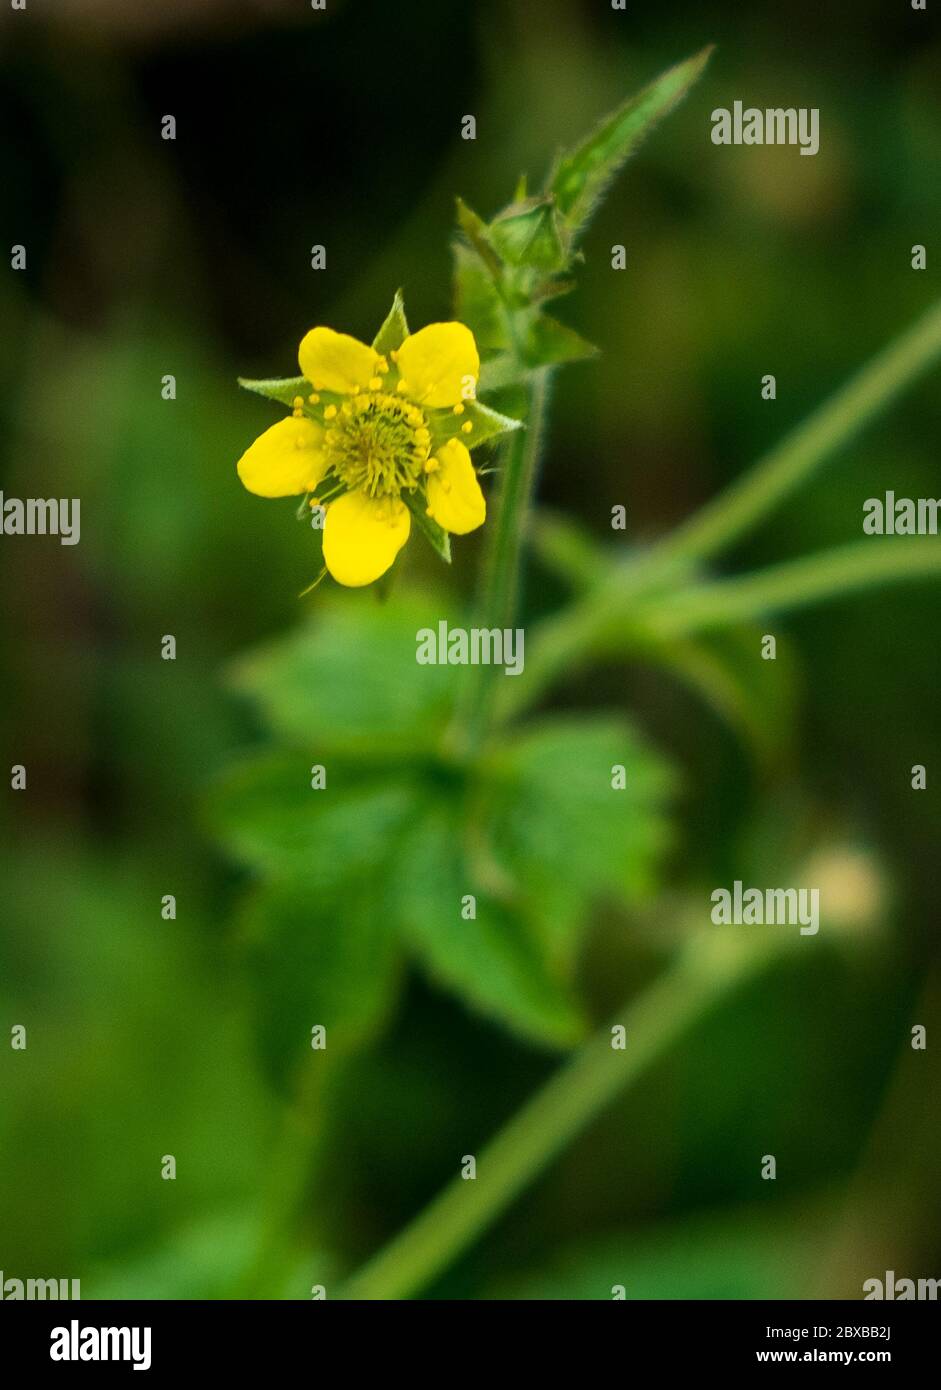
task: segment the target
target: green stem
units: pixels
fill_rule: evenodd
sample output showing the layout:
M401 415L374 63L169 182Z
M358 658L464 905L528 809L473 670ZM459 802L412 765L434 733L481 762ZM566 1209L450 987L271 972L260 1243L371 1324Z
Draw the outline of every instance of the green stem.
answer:
M533 373L525 430L516 431L509 440L495 518L489 530L478 603L479 626L489 628L511 627L518 607L520 564L544 429L549 387L549 369L545 368ZM490 723L495 695L496 668L482 665L468 667L457 712L457 743L464 756L472 755L483 741Z
M425 1287L492 1223L530 1182L620 1091L655 1062L728 991L770 963L787 945L777 937L727 938L709 934L693 938L672 967L612 1023L625 1029L626 1045L622 1050L613 1045L613 1028L605 1028L574 1055L479 1154L476 1180L454 1179L411 1224L341 1288L338 1296L345 1299L404 1299Z
M740 480L679 528L657 548L656 555L660 562L691 562L717 553L750 529L810 475L831 454L846 443L934 363L941 352L941 300L879 354Z
M859 541L831 551L794 560L742 577L696 585L657 600L641 610L638 618L645 631L653 631L658 638L684 636L706 629L741 623L773 612L779 612L885 584L941 576L941 546L935 538Z
M643 599L631 585L622 588L615 578L541 624L529 646L524 675L504 690L496 712L499 721L508 722L538 702L561 676L569 676L597 658L629 655L642 656L649 641L686 637L706 629L728 626L878 586L941 576L941 545L935 537L864 540L737 578L707 582Z

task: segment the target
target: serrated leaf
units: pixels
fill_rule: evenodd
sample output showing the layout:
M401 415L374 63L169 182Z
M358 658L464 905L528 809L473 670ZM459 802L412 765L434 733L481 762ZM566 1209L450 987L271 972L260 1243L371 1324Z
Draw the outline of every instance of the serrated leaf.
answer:
M226 770L209 790L204 813L215 835L232 856L266 876L305 883L313 894L334 894L350 875L362 875L388 855L389 848L414 809L415 789L410 778L367 775L352 764L330 759L326 787L316 790L311 787L312 754L281 749L243 759Z
M403 492L402 497L422 534L442 560L449 564L451 563L451 555L450 534L427 514L425 495L419 492L413 493Z
M405 315L403 298L401 290L397 290L390 310L383 324L372 343L373 350L381 354L386 355L399 348L409 334L408 322Z
M571 962L578 937L595 902L607 895L629 904L651 892L658 883L659 861L668 839L667 803L673 782L671 770L626 721L613 719L569 720L550 720L496 748L492 764L498 777L487 833L494 860L532 903L532 920L553 960ZM625 768L623 789L613 786L613 768Z
M401 953L390 914L386 911L382 875L376 871L370 875L350 876L336 893L324 895L311 892L309 885L292 881L268 881L254 892L244 908L243 925L250 943L248 967L255 993L262 1055L275 1080L289 1089L299 1067L317 1065L317 1054L311 1050L311 1030L316 1024L325 1027L327 1049L333 1054L361 1047L379 1028L395 996Z
M312 621L295 632L241 658L231 671L234 686L255 700L272 732L296 746L315 750L396 758L432 747L449 715L458 668L416 663L416 632L450 616L439 597L398 596L378 607L369 595L355 596L346 591L341 597L324 596Z
M531 268L547 273L557 272L565 266L568 259L567 238L553 198L542 195L511 206L503 211L493 220L488 229L489 240L506 263L515 267Z
M477 401L466 401L464 411L461 416L437 411L431 418L430 423L434 447L438 447L449 438L458 437L470 451L486 442L523 427L522 421L505 415ZM473 426L470 432L463 432L462 425L468 422Z
M310 383L302 376L285 379L266 379L258 380L238 378L238 383L242 388L292 407L295 397L302 396L305 400L311 389Z
M452 809L438 805L417 821L405 837L392 892L401 933L432 978L455 992L475 1010L504 1024L520 1035L543 1045L566 1046L576 1042L583 1032L582 1020L566 983L547 968L545 955L530 935L524 918L479 885L465 858L461 826ZM468 893L476 896L476 919L467 921L461 916L462 900Z
M702 74L712 52L711 46L660 75L656 80L609 115L583 143L559 158L548 181L547 191L554 195L559 209L573 232L582 230L607 185L622 165L635 151L660 120L679 103Z

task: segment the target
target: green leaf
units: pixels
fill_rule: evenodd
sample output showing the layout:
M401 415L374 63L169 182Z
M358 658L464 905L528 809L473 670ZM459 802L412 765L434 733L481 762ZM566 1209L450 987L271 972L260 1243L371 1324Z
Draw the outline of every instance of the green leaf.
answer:
M530 367L549 366L589 359L598 355L598 349L575 331L547 315L537 313L527 326L523 347L524 360Z
M568 720L560 718L515 735L493 752L494 798L486 829L494 860L518 889L535 930L539 931L551 960L571 964L581 930L593 906L605 895L630 905L658 887L660 858L670 839L667 803L675 780L668 764L641 739L626 721L615 719ZM624 768L624 788L614 788L614 768Z
M416 663L416 632L449 616L440 596L396 596L380 607L369 594L356 595L347 590L341 594L318 597L316 618L293 633L241 658L231 672L235 687L256 701L266 722L277 736L319 754L312 761L324 761L322 754L342 752L392 758L432 748L449 714L458 668Z
M559 158L549 178L547 191L554 195L559 208L573 232L583 229L592 211L611 179L661 119L678 104L701 75L712 52L711 46L669 70L607 117L583 143Z
M456 201L458 225L484 266L498 283L504 270L502 261L489 240L488 229L482 218L467 205L459 196Z
M543 195L509 207L500 213L488 227L489 240L506 263L512 266L530 268L549 273L560 271L568 262L568 251L566 234L553 197Z
M576 1042L583 1031L582 1021L565 981L547 968L544 952L530 934L524 918L480 883L480 873L468 864L461 821L452 808L438 805L416 822L404 841L396 879L391 890L402 934L432 977L457 994L472 1008L537 1043L563 1047ZM476 897L476 920L462 918L462 901L468 893Z
M349 876L361 876L388 855L390 845L414 810L415 788L409 780L358 771L357 764L328 762L326 787L316 790L311 787L311 754L281 750L251 756L229 767L208 791L204 812L215 835L234 857L267 876L306 884L312 894L334 894Z
M437 412L430 417L430 425L434 447L438 447L449 438L457 437L471 450L484 443L510 432L524 427L522 421L505 415L477 401L466 401L464 413L457 416L449 412ZM472 430L465 433L461 427L467 422L472 423Z
M687 1300L799 1299L808 1297L826 1245L827 1210L816 1204L789 1207L780 1214L740 1207L655 1227L650 1232L638 1228L575 1245L538 1269L501 1279L485 1296L514 1300L612 1300L614 1286L623 1286L628 1300L670 1299Z
M406 491L402 493L402 498L408 507L420 531L441 559L450 565L451 557L450 535L427 514L425 495L420 492L410 493Z
M481 352L506 350L510 344L503 303L492 276L475 252L457 241L454 245L454 267L455 313L457 318L471 329Z
M409 334L409 330L404 308L404 303L401 290L397 290L390 310L372 345L376 352L385 355L399 348Z
M310 383L302 376L293 378L257 380L238 378L238 384L243 388L291 407L296 397L301 396L306 399L311 390Z
M395 921L385 905L387 880L403 833L421 813L422 793L413 777L363 772L356 764L329 760L325 788L311 789L309 754L282 751L259 755L231 768L210 792L206 814L217 836L233 855L254 868L260 876L243 909L240 923L250 977L255 988L261 1047L266 1062L279 1084L288 1084L294 1069L310 1056L310 1029L315 1023L326 1026L330 1051L355 1049L374 1034L394 998L401 954Z
M371 875L350 876L339 891L323 895L312 892L308 884L291 881L265 883L251 896L244 910L243 924L250 943L247 966L255 993L262 1055L276 1080L290 1087L300 1065L317 1065L318 1054L311 1049L311 1029L318 1024L326 1029L326 1047L331 1054L353 1050L375 1036L397 993L400 952L390 914L383 910L384 884L379 862Z

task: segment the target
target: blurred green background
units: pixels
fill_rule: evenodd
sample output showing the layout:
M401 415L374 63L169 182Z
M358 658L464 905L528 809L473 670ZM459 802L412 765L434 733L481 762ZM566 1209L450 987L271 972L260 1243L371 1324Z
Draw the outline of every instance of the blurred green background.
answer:
M319 1159L297 1177L284 1139L285 1107L257 1053L249 975L234 940L244 880L206 828L204 793L221 767L261 738L254 710L227 687L226 669L244 650L287 631L320 599L295 600L320 565L290 503L262 503L238 486L234 461L276 414L236 389L235 376L293 375L300 336L321 321L369 339L401 284L413 326L449 315L454 194L488 215L507 201L522 169L540 182L552 152L665 67L712 41L719 47L702 83L630 164L586 236L579 287L558 312L603 351L560 375L539 498L610 542L611 506L625 504L635 542L664 533L764 451L939 294L935 232L941 212L941 46L936 18L899 5L680 3L614 12L606 0L333 1L318 15L297 0L163 4L89 0L1 17L3 245L26 244L27 271L0 274L2 481L7 496L81 497L82 544L2 536L2 765L26 764L29 789L0 797L0 1035L25 1022L29 1050L0 1049L0 1267L8 1276L81 1277L84 1296L221 1297L237 1292L247 1267L256 1293L303 1298L391 1237L557 1064L412 973L383 1034L354 1058L330 1061ZM773 766L760 766L703 704L661 672L614 666L567 683L557 706L625 710L684 773L665 896L643 915L599 912L579 972L589 1015L600 1022L660 968L659 932L671 910L791 846L798 857L827 842L862 844L888 886L878 928L852 950L807 952L725 1005L586 1132L428 1296L605 1298L618 1282L634 1297L859 1297L866 1277L941 1274L936 1071L931 1024L937 1016L938 587L925 584L839 603L773 624L793 685L792 734ZM935 372L733 556L738 569L859 537L863 500L872 495L935 496L941 404ZM709 113L734 102L820 108L821 153L712 147ZM475 536L458 542L450 572L414 539L399 563L415 587L469 593L480 549ZM297 1181L288 1240L266 1255L262 1230ZM554 580L530 573L527 622L559 600ZM913 1023L930 1025L926 1055L907 1046ZM758 1180L763 1153L778 1155L778 1182ZM912 272L909 248L928 243L928 270ZM928 766L928 791L911 792L912 764ZM177 1155L178 1181L160 1181L162 1154ZM611 244L627 246L628 270L610 271ZM159 660L162 634L177 636L177 662ZM761 401L759 377L777 375L778 400ZM160 920L162 894L177 894L178 920ZM477 115L477 142L458 138L464 113ZM312 244L327 246L327 271L310 270ZM177 141L159 139L163 114L177 116ZM177 376L177 400L160 399L165 373Z

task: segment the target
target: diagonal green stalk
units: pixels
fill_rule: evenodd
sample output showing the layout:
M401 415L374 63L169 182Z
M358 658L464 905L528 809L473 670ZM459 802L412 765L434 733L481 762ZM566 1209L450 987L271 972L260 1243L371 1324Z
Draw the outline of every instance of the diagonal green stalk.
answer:
M937 302L743 477L664 540L651 558L661 561L692 563L718 553L752 528L798 486L809 478L819 465L848 442L933 364L941 353L941 301Z
M644 630L652 632L659 638L683 636L710 628L733 625L774 612L780 612L886 584L941 577L941 547L933 537L859 541L829 551L793 560L744 576L691 586L653 601L638 613Z
M791 947L789 942L774 936L729 939L709 934L693 937L672 966L608 1027L600 1031L555 1074L478 1155L476 1180L454 1179L411 1224L340 1288L338 1297L355 1300L405 1299L425 1288L489 1227L532 1181L626 1086L639 1077L724 997ZM626 1046L613 1046L613 1028L625 1029Z
M501 722L516 717L544 696L557 679L582 669L593 660L616 655L642 655L649 642L685 638L703 630L731 626L871 588L941 577L941 547L933 537L864 540L731 579L708 581L646 598L612 584L580 600L542 624L531 643L524 677L504 690L496 714Z

